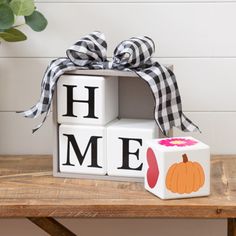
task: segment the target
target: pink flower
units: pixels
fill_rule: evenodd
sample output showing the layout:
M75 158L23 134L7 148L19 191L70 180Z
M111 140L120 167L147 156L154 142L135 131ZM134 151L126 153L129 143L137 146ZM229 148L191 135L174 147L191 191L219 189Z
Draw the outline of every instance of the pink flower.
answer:
M170 138L168 139L164 139L160 141L159 140L159 144L163 145L168 147L173 146L181 147L190 146L197 144L197 141L185 138Z

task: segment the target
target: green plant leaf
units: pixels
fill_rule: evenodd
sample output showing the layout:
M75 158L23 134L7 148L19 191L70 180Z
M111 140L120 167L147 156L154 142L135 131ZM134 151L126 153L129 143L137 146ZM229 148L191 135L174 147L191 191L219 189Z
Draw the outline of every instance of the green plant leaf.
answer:
M45 17L40 12L36 11L35 11L29 16L25 16L25 18L26 24L30 26L33 30L38 32L44 30L46 27L48 22L47 21Z
M8 5L9 4L11 0L0 0L0 4L7 4Z
M16 29L12 28L10 29L8 29L3 32L0 32L0 38L1 38L8 42L14 42L23 41L27 39L26 35L24 34L20 31Z
M14 15L12 9L6 4L0 4L0 29L7 29L11 27L13 25L14 21Z
M35 8L34 3L34 1L32 0L12 0L10 3L10 7L11 7L15 15L20 16L18 15L24 16L28 16L32 14Z

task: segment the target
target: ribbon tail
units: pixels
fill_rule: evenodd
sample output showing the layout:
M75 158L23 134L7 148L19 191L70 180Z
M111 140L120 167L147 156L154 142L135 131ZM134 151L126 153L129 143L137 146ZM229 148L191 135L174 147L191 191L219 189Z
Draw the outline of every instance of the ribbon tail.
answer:
M52 61L48 67L44 75L43 80L41 84L41 92L40 99L36 105L25 111L17 112L27 118L36 118L40 115L46 113L45 117L44 117L42 122L36 127L33 129L33 133L35 132L42 126L46 119L49 113L51 104L52 102L54 91L57 81L61 75L65 73L67 71L75 70L77 68L69 59L65 58L59 58L57 59Z
M180 127L182 131L187 132L200 132L201 134L201 131L198 126L193 123L190 119L189 120L183 112L182 114L182 120L181 127Z
M16 113L21 115L25 117L26 118L36 118L41 114L47 110L43 111L40 111L38 107L40 106L40 102L38 102L38 103L29 109L25 111L17 111Z
M189 119L185 116L182 110L182 105L178 87L176 79L174 73L169 69L163 66L156 62L154 62L153 65L148 67L141 70L134 70L139 77L148 83L154 98L155 103L154 116L157 123L162 133L166 136L168 136L168 132L174 127L176 127L186 132L200 131L198 127Z
M41 123L34 128L33 127L32 134L33 134L43 125L49 115L50 111L50 108L45 115Z

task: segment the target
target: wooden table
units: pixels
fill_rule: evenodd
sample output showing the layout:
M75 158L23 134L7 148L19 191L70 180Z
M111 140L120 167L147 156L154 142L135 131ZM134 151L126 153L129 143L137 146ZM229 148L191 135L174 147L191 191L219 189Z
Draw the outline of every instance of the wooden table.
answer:
M142 183L118 182L61 178L54 178L52 175L52 156L0 156L0 217L26 217L51 235L71 236L75 234L52 218L57 217L93 218L102 217L117 218L121 217L130 218L158 218L162 217L181 218L185 217L192 218L228 218L228 236L236 236L236 156L212 156L211 186L211 196L207 197L177 200L161 200L144 190Z

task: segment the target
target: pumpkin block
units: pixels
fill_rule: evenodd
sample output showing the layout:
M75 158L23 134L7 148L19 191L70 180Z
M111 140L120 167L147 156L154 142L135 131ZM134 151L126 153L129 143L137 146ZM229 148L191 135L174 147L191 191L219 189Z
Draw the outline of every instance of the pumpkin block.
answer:
M144 146L145 158L144 164L145 180L145 188L149 191L162 199L169 199L184 198L206 196L210 194L210 150L209 146L191 137L177 137L175 138L155 139L146 141Z

